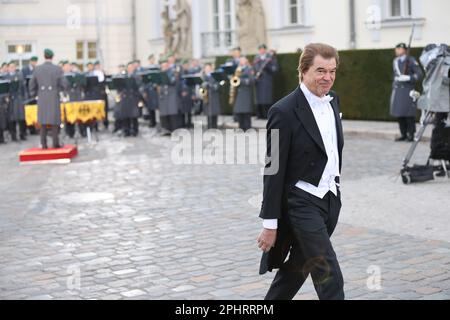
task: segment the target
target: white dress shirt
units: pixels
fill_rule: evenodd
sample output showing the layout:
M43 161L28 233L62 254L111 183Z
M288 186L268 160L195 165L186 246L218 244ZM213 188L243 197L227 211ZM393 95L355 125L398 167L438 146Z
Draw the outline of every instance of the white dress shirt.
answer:
M309 193L318 198L323 199L329 191L338 196L336 178L340 176L339 169L338 136L337 135L336 120L333 108L330 103L333 99L332 97L328 96L321 98L315 95L302 83L301 88L311 108L322 138L328 159L328 161L318 187L304 181L299 181L296 185L296 187ZM274 230L278 228L278 220L273 220L264 220L263 224L264 228Z

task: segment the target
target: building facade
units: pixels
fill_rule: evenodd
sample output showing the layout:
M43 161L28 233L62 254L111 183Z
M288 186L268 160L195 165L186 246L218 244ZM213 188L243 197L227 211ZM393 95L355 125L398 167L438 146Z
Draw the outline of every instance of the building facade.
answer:
M118 64L137 58L145 61L150 53L158 55L170 47L183 48L192 56L198 58L210 58L228 53L229 49L238 45L246 48L242 34L262 34L267 45L281 53L294 52L309 42L327 42L341 50L352 49L390 48L399 42L408 42L413 23L416 25L413 46L423 46L429 43L449 43L450 22L446 16L450 9L450 1L446 0L244 0L63 0L59 1L41 0L0 0L0 61L18 60L25 64L32 55L40 55L45 47L53 48L57 59L67 59L83 64L88 61L101 60L109 72L114 72ZM249 12L253 12L258 9L247 7L259 3L262 11L257 15L249 16ZM254 53L256 49L253 43L244 53Z

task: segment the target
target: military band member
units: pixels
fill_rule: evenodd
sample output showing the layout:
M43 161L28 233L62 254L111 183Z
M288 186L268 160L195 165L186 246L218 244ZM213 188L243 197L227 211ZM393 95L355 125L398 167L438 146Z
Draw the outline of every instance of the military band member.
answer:
M29 82L34 71L38 63L38 56L34 56L30 58L30 60L29 64L22 69L22 72L23 78L25 82L25 98L24 96L25 101L29 101L33 99L32 98L29 91ZM29 126L28 129L30 134L33 135L37 134L35 126Z
M278 71L278 64L276 56L273 50L270 54L267 50L266 44L259 47L259 54L255 57L254 62L254 68L256 84L256 93L257 115L258 119L267 119L267 115L269 109L273 103L273 78L274 74Z
M6 142L4 136L4 131L8 131L8 113L7 113L9 101L9 93L4 93L6 94L0 94L0 144L5 144ZM6 63L2 63L1 65L0 63L0 81L2 81L6 82L7 80L6 81L4 77L6 74L7 69L7 65Z
M13 141L17 141L17 125L19 128L19 136L22 141L26 140L26 133L25 110L24 106L25 88L25 83L21 72L18 71L14 62L10 62L8 65L8 74L4 78L11 81L11 88L9 99L9 107L8 111L9 119L9 130ZM17 86L12 84L17 82Z
M140 72L144 71L143 66L142 68L141 61L138 59L137 59L133 61L134 67L136 73L140 73Z
M237 67L239 66L241 58L242 58L242 51L240 47L236 47L231 50L231 58L227 60L227 63L233 63L234 66Z
M395 48L396 57L393 64L394 76L393 90L391 100L391 115L398 119L401 134L400 138L396 139L397 142L404 141L410 142L414 141L416 130L416 124L415 120L417 111L417 106L410 94L411 91L415 89L416 84L423 78L423 73L415 58L407 54L408 49L406 43L400 43Z
M34 71L37 66L38 62L38 58L37 56L34 56L30 58L30 63L22 69L23 80L24 78L25 82L27 79L31 79L31 77ZM27 99L31 99L31 96L29 91L28 84L25 88L26 90L26 94L25 98ZM29 82L26 83L29 84Z
M64 61L63 68L63 72L65 77L72 77L72 82L67 81L67 86L64 91L65 95L69 102L76 102L83 101L83 88L79 80L76 78L81 75L73 67L68 61ZM76 124L65 123L65 127L66 133L70 138L74 138L75 134L75 128ZM82 128L80 128L80 133L82 132Z
M109 105L108 96L106 90L106 85L105 81L106 81L105 73L101 64L99 60L94 63L94 74L98 77L101 84L100 90L101 98L105 103L105 110L104 108L105 114L105 118L103 122L104 125L107 130L109 126L108 112L109 110Z
M4 77L8 72L8 64L5 62L3 62L0 67L0 79L3 75Z
M175 57L171 56L168 61L162 64L161 69L167 76L169 80L167 84L162 84L160 87L159 100L161 123L164 135L170 134L181 127L181 91L182 91L178 67L175 63Z
M147 109L149 116L149 125L151 129L157 126L156 114L156 110L158 110L159 106L159 100L157 88L157 85L153 83L147 83L144 88L145 92L145 105ZM154 70L160 69L156 62L155 55L150 55L148 59L149 64L147 69Z
M49 49L45 49L44 53L45 59L45 63L37 67L34 72L30 84L30 91L33 96L38 96L38 121L41 126L41 145L43 149L47 149L47 132L49 128L51 130L53 141L53 148L61 148L58 135L61 122L60 97L58 93L66 89L66 83L62 69L52 63L52 60L54 55L53 51Z
M9 101L9 93L4 93L3 95L0 91L0 144L4 144L5 142L4 133L8 128L8 115L7 113ZM1 82L6 82L6 80L1 80L1 77L0 79ZM0 86L2 85L1 83Z
M139 104L141 97L139 92L139 88L141 84L140 78L137 76L134 62L130 62L127 66L127 80L128 80L126 88L120 92L121 113L122 123L125 138L131 136L136 137L139 132L139 126L138 119L140 115ZM130 79L134 79L134 81L130 81Z
M248 61L247 57L241 57L239 67L241 69L240 86L238 87L234 104L234 114L236 119L239 124L239 128L246 131L252 128L251 119L253 113L254 103L254 95L253 97L255 79L254 76L254 72Z
M193 127L192 120L192 111L194 106L195 94L195 87L186 85L185 81L183 81L182 86L182 106L181 110L182 116L182 127L189 128ZM183 76L187 76L194 75L199 73L199 69L191 69L189 61L185 61L182 67Z
M212 76L213 68L211 64L206 64L204 68L204 82L202 88L207 96L203 97L204 106L203 109L204 113L207 117L208 129L218 129L218 118L222 111L220 99L220 85Z
M114 120L115 118L113 134L114 133L116 133L123 129L122 105L122 102L120 98L120 92L121 91L117 90L118 95L115 102L114 109ZM118 69L119 73L118 73L117 77L122 77L126 76L127 72L126 67L124 64L119 64Z

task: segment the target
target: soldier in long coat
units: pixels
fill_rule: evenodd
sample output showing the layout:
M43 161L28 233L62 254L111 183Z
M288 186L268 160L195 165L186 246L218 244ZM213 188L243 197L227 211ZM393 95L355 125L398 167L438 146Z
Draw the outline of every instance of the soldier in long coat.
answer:
M159 107L159 99L157 87L156 83L148 83L144 86L145 98L145 106L149 114L150 128L154 128L157 124L156 117L156 111ZM155 59L152 54L149 58L149 69L154 70L159 69L159 66L155 64Z
M254 68L256 84L256 101L257 107L256 111L258 119L267 119L268 111L273 103L273 80L274 74L279 70L278 62L276 57L275 52L269 53L268 54L266 45L261 45L259 48L259 54L255 57L253 66Z
M52 61L54 54L50 49L45 49L44 53L45 59L45 63L37 67L30 82L30 91L33 96L38 96L38 121L41 126L41 145L43 149L47 149L47 132L49 128L51 131L53 142L53 148L61 148L58 135L61 122L60 97L59 93L65 90L66 84L62 69L52 63Z
M21 72L16 69L16 64L12 62L8 64L8 74L4 78L11 81L9 101L8 111L9 129L11 136L13 141L17 141L17 125L19 128L19 134L21 140L26 140L26 134L25 111L24 105L25 91L25 84L23 76Z
M37 56L33 56L32 58L31 56L30 62L27 66L22 69L22 73L25 83L25 95L24 99L27 101L30 101L34 99L31 95L29 89L29 82L31 79L33 73L38 63L38 58ZM28 127L29 133L32 135L38 134L34 125Z
M240 129L246 131L252 128L251 119L253 113L254 105L254 87L255 83L254 72L251 66L250 66L247 58L243 57L240 61L240 67L242 70L241 78L241 83L237 90L236 98L234 105L234 113L237 121L238 121Z
M416 131L416 125L415 120L417 111L417 107L416 103L410 95L411 91L415 89L416 85L423 77L423 73L418 63L415 58L407 55L407 48L406 44L402 43L396 46L396 58L393 63L394 75L393 91L392 91L390 112L392 116L398 119L401 135L402 136L395 141L406 141L413 142Z
M124 89L119 92L120 96L120 102L121 112L120 116L122 120L123 130L126 137L132 136L136 137L139 132L139 126L138 119L140 116L139 104L141 99L141 95L138 88L142 85L139 77L135 71L135 67L133 62L130 62L127 67L126 86Z
M169 80L167 84L162 84L160 87L159 103L160 107L161 125L166 132L170 133L182 127L182 119L181 115L182 107L182 102L181 98L182 94L182 88L179 71L176 65L170 65L166 63L163 66L162 71L166 73Z
M73 102L83 101L83 89L81 84L77 78L82 74L78 73L72 72L72 65L66 60L63 65L63 70L64 74L67 84L65 92L65 96L67 97L68 101ZM75 128L76 124L65 123L66 134L72 138L75 136ZM83 130L80 126L80 134ZM71 81L68 81L68 77L72 79Z
M204 113L207 117L208 121L208 129L218 129L218 118L222 111L220 99L220 84L211 76L213 69L211 64L206 64L204 70L204 83L202 84L202 88L207 91L207 103L205 103L203 109Z
M5 143L4 134L4 130L5 132L8 128L7 114L7 110L9 102L9 94L4 92L6 93L1 94L3 87L5 92L7 85L8 80L2 80L0 77L0 86L2 86L2 88L0 88L0 144L4 144Z

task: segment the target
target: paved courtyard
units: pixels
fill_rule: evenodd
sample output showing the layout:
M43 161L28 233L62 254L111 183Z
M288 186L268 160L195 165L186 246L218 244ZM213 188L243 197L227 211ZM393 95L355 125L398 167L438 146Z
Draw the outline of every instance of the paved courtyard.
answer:
M170 157L174 143L168 137L161 137L152 129L143 128L141 136L135 139L124 139L108 133L100 133L100 142L93 145L81 141L79 157L69 165L20 166L17 160L19 151L37 144L38 138L32 137L25 143L0 146L0 299L262 299L274 275L258 276L260 254L255 241L262 227L258 216L261 199L262 179L258 165L174 165ZM450 181L443 180L404 187L398 174L409 144L395 144L391 139L348 134L346 142L343 175L343 209L340 222L333 240L343 270L347 299L450 299ZM312 284L309 279L297 299L317 299ZM425 162L428 151L427 143L422 143L414 162Z

